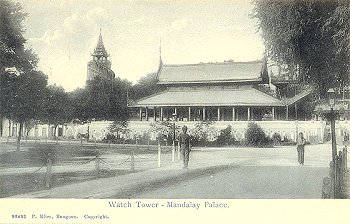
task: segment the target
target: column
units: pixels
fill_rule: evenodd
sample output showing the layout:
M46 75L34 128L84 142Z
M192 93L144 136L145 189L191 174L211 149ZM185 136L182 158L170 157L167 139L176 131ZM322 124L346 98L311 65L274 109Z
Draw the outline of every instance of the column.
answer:
M247 119L249 122L250 118L250 107L248 107L247 110Z
M163 107L161 107L160 110L160 121L163 121Z
M174 112L177 116L177 109L178 108L174 107Z
M272 107L272 120L275 120L275 107Z
M286 120L290 119L289 118L289 109L287 104L286 109Z
M202 120L204 121L206 119L205 108L204 106L203 109L203 113Z
M142 121L142 108L140 106L139 113L140 121Z
M156 121L156 107L154 107L154 121Z
M148 121L148 109L147 106L145 110L147 111L145 111L146 121Z
M218 116L217 120L220 121L220 108L218 106L217 110Z
M192 108L188 107L188 121L191 121L191 109Z
M232 107L232 121L235 121L235 107Z

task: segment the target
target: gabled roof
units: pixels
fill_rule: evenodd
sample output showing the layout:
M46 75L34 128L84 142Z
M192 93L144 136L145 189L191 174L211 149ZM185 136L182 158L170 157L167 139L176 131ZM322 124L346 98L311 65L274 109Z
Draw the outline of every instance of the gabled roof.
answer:
M172 84L195 83L212 83L235 82L261 82L261 74L263 70L263 63L262 59L257 61L243 62L235 62L213 63L186 64L174 65L169 65L160 63L160 67L158 73L158 84Z
M253 88L242 88L236 89L232 88L228 89L219 89L197 88L199 89L187 88L182 89L180 88L175 88L138 100L133 104L128 107L138 107L181 106L285 106L280 100L262 92Z
M286 105L290 105L295 103L299 101L310 94L314 91L314 88L312 87L308 87L310 88L305 89L296 95L290 98L285 99L284 102Z

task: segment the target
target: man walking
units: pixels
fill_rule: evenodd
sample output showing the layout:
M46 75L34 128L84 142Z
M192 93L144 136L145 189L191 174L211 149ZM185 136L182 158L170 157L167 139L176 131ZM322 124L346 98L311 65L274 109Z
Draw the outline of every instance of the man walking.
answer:
M187 128L188 127L184 126L182 128L183 133L180 134L179 139L180 145L180 149L182 154L184 166L183 168L186 169L188 169L189 156L190 152L190 137L187 133Z
M302 132L300 132L298 137L297 140L297 144L298 160L299 164L304 165L304 157L305 145L306 141L304 137Z

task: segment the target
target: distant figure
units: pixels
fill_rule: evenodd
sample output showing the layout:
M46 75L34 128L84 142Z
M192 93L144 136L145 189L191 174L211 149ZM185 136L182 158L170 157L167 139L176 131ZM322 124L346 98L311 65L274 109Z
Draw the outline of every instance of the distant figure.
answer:
M186 169L188 169L189 156L190 152L190 137L187 133L187 128L188 127L184 126L182 128L183 133L180 134L179 139L180 145L180 149L182 154L184 166L183 168Z
M304 137L302 132L300 132L297 139L297 144L298 160L299 164L304 165L304 153L305 149L304 149L306 141Z

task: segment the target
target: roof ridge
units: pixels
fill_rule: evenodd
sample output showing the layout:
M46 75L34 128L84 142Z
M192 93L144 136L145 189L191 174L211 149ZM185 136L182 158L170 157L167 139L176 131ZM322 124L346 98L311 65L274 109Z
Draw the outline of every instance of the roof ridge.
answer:
M163 64L163 66L168 67L181 67L192 66L209 65L222 65L239 64L249 64L260 63L263 61L261 60L255 60L253 61L238 61L216 62L204 62L188 64Z

